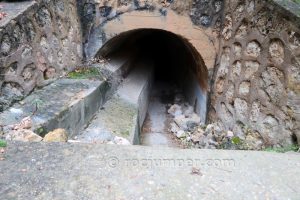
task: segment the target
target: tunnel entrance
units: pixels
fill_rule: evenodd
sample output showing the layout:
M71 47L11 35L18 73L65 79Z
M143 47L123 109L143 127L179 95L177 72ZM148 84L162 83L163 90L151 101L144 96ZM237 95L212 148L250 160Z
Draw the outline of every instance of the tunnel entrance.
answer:
M194 47L184 38L168 31L156 29L138 29L123 33L111 39L102 47L97 56L108 60L119 58L126 59L127 70L124 73L123 78L126 78L131 72L140 67L149 68L153 68L153 77L151 81L151 85L148 97L149 101L148 111L146 115L141 129L140 140L141 144L148 145L157 145L178 146L170 132L172 114L168 110L175 105L182 105L200 116L199 123L204 124L206 120L207 100L207 84L208 74L204 63L200 55Z

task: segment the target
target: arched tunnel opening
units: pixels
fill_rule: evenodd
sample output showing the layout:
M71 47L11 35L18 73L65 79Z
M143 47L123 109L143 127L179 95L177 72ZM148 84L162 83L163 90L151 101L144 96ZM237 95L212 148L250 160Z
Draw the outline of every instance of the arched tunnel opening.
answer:
M143 123L143 127L141 131L141 143L147 143L142 140L151 140L155 143L160 144L160 142L164 143L167 139L159 135L168 132L171 123L168 117L168 110L175 105L190 105L187 107L199 116L199 123L204 124L206 120L207 102L208 72L203 60L198 52L190 42L183 37L167 31L158 29L137 29L119 34L106 42L96 56L108 60L121 57L126 60L128 68L123 75L123 79L134 70L141 67L146 68L152 68L153 75L151 81L151 85L149 93L149 103L147 115ZM152 135L146 134L144 133L152 133Z

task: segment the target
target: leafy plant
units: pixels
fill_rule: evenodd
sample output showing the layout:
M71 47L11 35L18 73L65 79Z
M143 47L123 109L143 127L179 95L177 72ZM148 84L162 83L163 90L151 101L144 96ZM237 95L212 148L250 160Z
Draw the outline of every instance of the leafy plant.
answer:
M231 140L232 143L236 145L237 145L241 144L241 139L238 137L233 137Z
M6 141L2 140L0 140L0 147L6 147L7 145Z

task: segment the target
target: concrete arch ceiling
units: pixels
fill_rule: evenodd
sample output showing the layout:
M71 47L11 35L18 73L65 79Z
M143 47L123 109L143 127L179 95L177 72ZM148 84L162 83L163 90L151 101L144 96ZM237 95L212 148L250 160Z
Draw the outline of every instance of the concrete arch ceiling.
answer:
M217 54L218 45L218 41L211 28L203 28L194 25L189 16L179 15L173 11L170 11L167 16L161 16L158 11L151 12L147 11L132 11L121 15L116 18L110 20L94 29L91 34L88 42L85 47L86 51L87 57L90 58L94 57L99 50L107 41L121 33L137 29L159 29L171 32L180 36L187 39L190 44L196 49L203 59L206 66L208 70L213 69L214 67L215 61Z
M144 45L143 43L139 44L141 39L151 38L154 36L151 34L156 34L157 40L158 41L157 45L158 51L161 50L162 46L160 46L161 38L158 37L163 37L170 42L178 45L171 47L167 47L172 49L175 48L180 48L176 50L181 56L181 58L175 56L174 60L175 59L185 60L184 62L197 78L199 84L205 92L208 88L208 71L202 57L195 47L185 38L181 36L165 30L160 29L148 28L144 28L140 29L136 29L120 33L116 36L108 40L101 48L97 53L95 57L101 57L105 58L117 52L128 51L130 52L142 50L136 46ZM129 45L131 49L127 49ZM134 49L137 47L139 49Z

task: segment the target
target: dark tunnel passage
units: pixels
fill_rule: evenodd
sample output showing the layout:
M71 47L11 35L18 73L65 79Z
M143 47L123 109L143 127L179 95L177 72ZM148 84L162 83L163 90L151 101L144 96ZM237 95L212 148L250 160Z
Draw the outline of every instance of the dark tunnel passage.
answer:
M163 30L153 29L139 29L123 33L111 39L102 47L97 56L106 59L114 59L116 55L124 57L130 65L129 69L124 78L136 67L139 67L138 63L147 63L142 67L153 67L153 77L149 103L148 116L145 121L145 126L147 126L147 118L152 117L151 122L153 126L157 120L158 126L151 129L160 129L153 132L168 132L164 129L162 124L160 128L158 123L165 120L163 116L170 105L177 103L180 101L188 102L193 108L195 113L199 115L202 123L206 122L207 92L208 73L205 65L200 55L194 47L184 38L175 34ZM156 138L153 140L162 140L162 138Z

